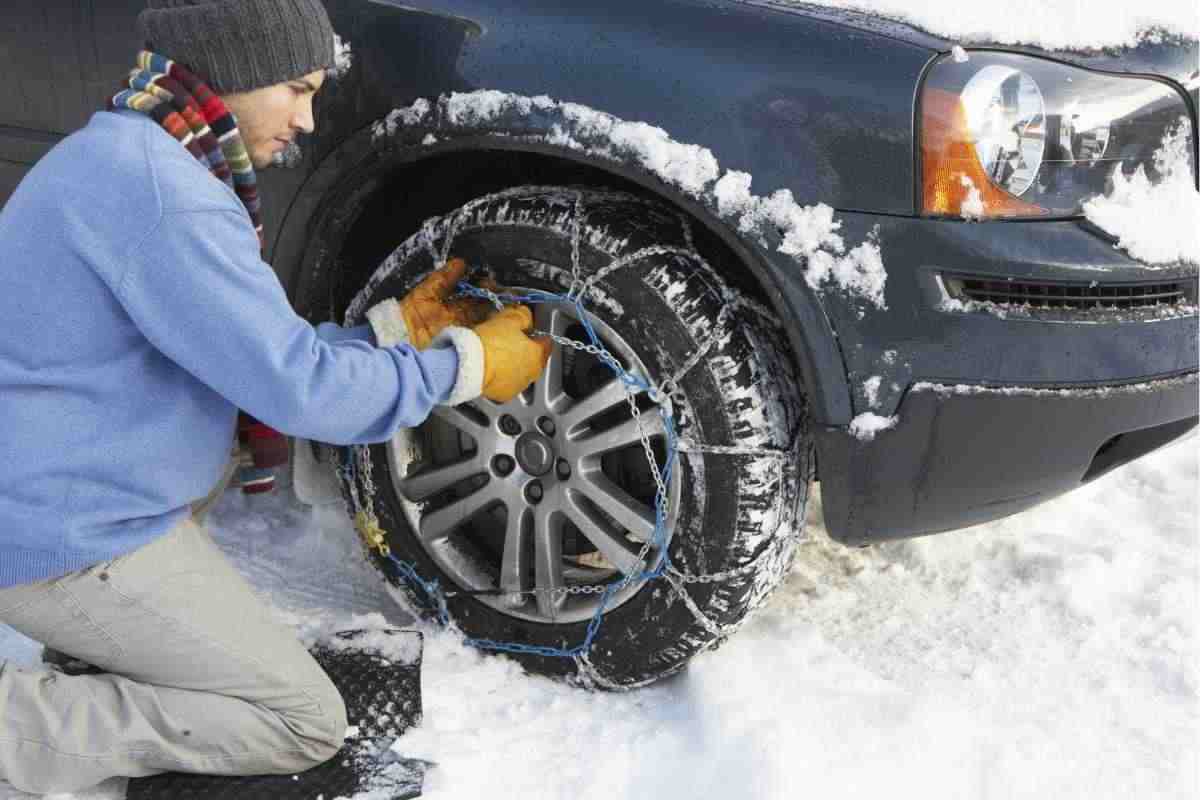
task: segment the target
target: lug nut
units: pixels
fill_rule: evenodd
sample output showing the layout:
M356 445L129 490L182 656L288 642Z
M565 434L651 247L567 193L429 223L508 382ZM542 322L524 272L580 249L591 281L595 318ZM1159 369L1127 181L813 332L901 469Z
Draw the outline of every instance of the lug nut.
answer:
M521 427L519 422L512 416L506 414L501 417L500 422L500 429L506 434L512 436L518 436L521 432Z
M549 417L541 417L538 421L538 427L544 435L552 437L555 435L556 429L554 422Z
M526 499L532 504L540 503L543 497L543 489L540 481L533 481L526 486L525 493Z
M561 458L557 460L556 467L556 475L561 480L569 479L571 475L571 470L569 465L565 459Z
M515 465L513 458L505 454L501 454L494 457L492 461L493 470L498 474L502 476L506 476L511 473Z

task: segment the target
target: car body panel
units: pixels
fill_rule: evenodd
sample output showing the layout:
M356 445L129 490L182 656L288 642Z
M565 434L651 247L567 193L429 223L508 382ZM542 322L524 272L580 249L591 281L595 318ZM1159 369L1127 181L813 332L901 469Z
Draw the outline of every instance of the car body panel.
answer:
M440 0L436 3L400 3L330 0L336 26L350 42L361 69L352 88L354 103L337 102L332 132L341 132L374 122L392 109L448 92L489 89L579 103L626 120L645 122L668 131L675 140L709 148L725 168L750 172L757 195L788 188L800 202L901 214L912 213L912 103L915 84L932 51L842 26L738 3L702 0L614 1L586 4L565 0L517 0L501 3L478 0Z

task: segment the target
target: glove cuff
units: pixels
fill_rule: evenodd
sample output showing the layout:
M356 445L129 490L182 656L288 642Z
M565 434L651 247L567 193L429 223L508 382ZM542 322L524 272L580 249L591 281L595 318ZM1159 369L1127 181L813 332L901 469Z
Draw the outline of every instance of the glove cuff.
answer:
M366 315L370 323L376 339L377 347L388 347L409 342L409 333L404 318L400 302L393 298L388 298L378 303L367 310Z
M445 405L454 406L477 398L482 392L485 369L484 352L482 342L478 335L468 328L455 326L450 326L443 329L434 339L430 346L435 347L450 344L455 348L458 358L458 371L456 379Z

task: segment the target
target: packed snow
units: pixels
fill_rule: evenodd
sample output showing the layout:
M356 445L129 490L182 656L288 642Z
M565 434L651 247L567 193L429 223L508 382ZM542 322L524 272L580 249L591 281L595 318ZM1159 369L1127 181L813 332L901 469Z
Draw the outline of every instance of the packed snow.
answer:
M1142 383L1084 388L1058 388L1052 389L1029 387L992 387L969 384L945 384L922 381L912 384L912 392L931 391L943 397L954 395L988 395L1033 397L1084 398L1105 398L1140 394L1147 395L1162 391L1174 390L1190 385L1195 392L1198 380L1196 372L1177 377Z
M1197 539L1200 449L1194 437L1119 469L1073 493L1006 520L953 533L859 550L833 544L819 523L819 496L810 509L810 535L785 583L723 648L699 656L683 676L628 694L590 693L523 672L514 662L466 648L454 634L427 627L422 679L425 722L396 741L395 751L438 763L426 776L425 795L433 800L623 800L729 797L783 800L802 794L829 800L855 800L874 795L903 800L1054 798L1058 800L1190 800L1196 796L1200 729L1197 633L1200 550ZM355 533L341 509L301 507L285 487L272 497L227 493L208 519L212 535L274 610L306 642L341 628L412 624L362 558ZM39 645L0 625L0 655L24 666L38 663ZM119 800L125 779L115 778L60 800ZM0 800L29 798L13 789L0 789Z
M939 36L968 43L1027 44L1045 48L1079 50L1112 47L1133 47L1146 38L1158 39L1165 34L1196 38L1200 33L1200 13L1194 0L1145 0L1135 3L1089 3L1064 0L1005 0L1003 4L963 3L953 0L744 0L758 5L795 6L815 5L862 11L908 23Z
M547 96L530 97L493 90L441 95L435 105L422 98L405 108L395 109L373 127L375 138L394 136L404 128L420 125L437 129L485 130L504 115L544 115L551 121L543 141L610 160L631 161L710 206L742 232L766 244L765 231L777 231L782 239L776 250L791 256L804 265L806 282L815 290L839 289L862 298L879 308L886 308L884 293L887 275L878 239L873 235L848 250L832 208L824 203L800 206L790 189L780 189L765 197L751 193L752 176L742 171L722 170L712 151L699 145L675 141L664 129L641 122L627 121L577 103L559 102Z
M1200 265L1200 194L1195 190L1191 154L1191 126L1185 117L1168 133L1154 155L1153 161L1158 180L1153 182L1148 176L1144 165L1139 165L1131 177L1126 177L1120 165L1114 167L1111 178L1112 188L1108 194L1094 198L1084 204L1083 211L1089 220L1119 239L1117 246L1146 264L1171 264L1182 261Z

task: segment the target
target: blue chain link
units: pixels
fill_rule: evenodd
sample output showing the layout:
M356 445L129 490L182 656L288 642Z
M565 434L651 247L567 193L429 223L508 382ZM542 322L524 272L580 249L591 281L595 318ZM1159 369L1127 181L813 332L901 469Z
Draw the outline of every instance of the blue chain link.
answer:
M484 650L554 657L571 658L587 654L600 628L604 611L616 590L628 584L660 578L670 565L665 541L666 529L664 487L669 485L677 453L677 444L670 404L661 404L657 409L663 421L666 440L666 466L661 470L662 486L655 489L655 526L651 540L661 553L657 564L650 570L609 583L602 593L598 607L589 622L584 640L575 646L559 648L466 637L465 644ZM623 369L618 362L603 346L583 308L581 291L577 297L536 290L521 295L492 293L461 281L458 287L461 294L481 299L524 304L549 303L568 303L573 305L591 344L599 349L601 359L630 390L656 391L648 381ZM435 609L439 624L445 627L451 622L445 597L460 594L455 592L444 593L437 579L426 581L418 573L414 564L401 560L389 552L387 556L410 587L421 591L429 605ZM351 480L357 480L355 460L346 448Z

